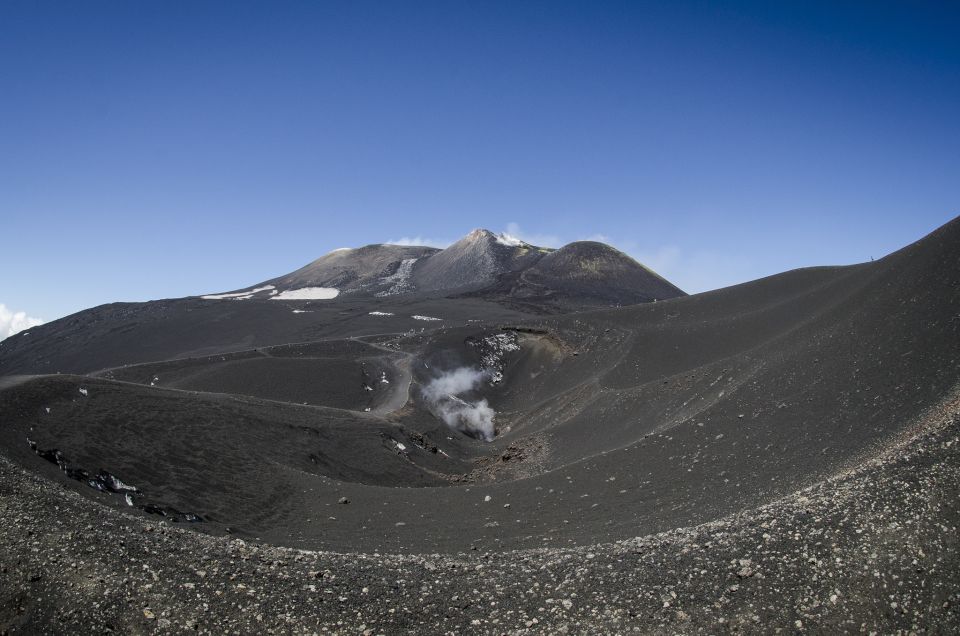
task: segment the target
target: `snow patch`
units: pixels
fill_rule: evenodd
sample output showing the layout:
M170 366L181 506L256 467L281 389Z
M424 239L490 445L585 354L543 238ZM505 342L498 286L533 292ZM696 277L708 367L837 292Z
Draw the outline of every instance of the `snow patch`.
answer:
M408 292L414 291L414 287L410 280L413 267L418 258L411 258L402 260L395 273L382 279L382 283L392 286L388 289L377 293L374 296L381 297L396 295Z
M245 300L251 298L254 294L265 291L274 290L276 289L272 284L246 291L231 293L203 295L200 299L211 300L219 300L226 299Z
M416 320L427 321L442 321L442 318L433 317L421 315L413 315L410 317Z
M372 311L368 314L374 316L393 316L394 314L395 313L387 312L376 311Z
M482 339L470 338L466 341L480 353L482 366L489 374L489 381L491 385L499 384L503 378L504 363L503 358L506 353L520 350L519 339L515 332L505 332L488 336Z
M102 470L97 477L107 488L110 492L118 493L122 492L129 493L138 493L139 489L124 483L120 479L113 475Z
M332 299L339 295L339 290L335 288L319 287L306 287L304 288L282 291L277 295L272 297L273 300L321 300Z
M85 388L81 388L83 387L79 388L79 393L84 396L88 396L88 390Z

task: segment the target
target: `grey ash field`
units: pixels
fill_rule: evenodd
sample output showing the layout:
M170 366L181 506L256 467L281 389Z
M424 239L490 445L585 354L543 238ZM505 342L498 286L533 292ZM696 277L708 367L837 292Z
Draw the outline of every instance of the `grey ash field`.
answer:
M0 630L12 633L584 633L957 632L960 589L957 522L960 504L960 220L875 263L795 271L692 297L612 248L589 242L548 250L479 230L445 250L377 245L336 251L288 275L226 294L97 307L20 334L0 343Z

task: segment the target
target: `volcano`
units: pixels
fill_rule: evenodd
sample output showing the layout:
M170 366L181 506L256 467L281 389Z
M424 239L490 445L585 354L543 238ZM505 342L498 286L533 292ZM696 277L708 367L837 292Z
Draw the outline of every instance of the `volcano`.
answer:
M30 330L0 343L0 465L4 513L0 625L36 631L146 630L153 627L243 632L303 628L382 632L683 632L865 629L955 631L959 564L956 540L960 486L960 219L874 263L797 270L692 297L628 256L602 243L578 242L553 250L478 229L446 249L385 245L337 250L296 271L239 290L151 302L105 305Z

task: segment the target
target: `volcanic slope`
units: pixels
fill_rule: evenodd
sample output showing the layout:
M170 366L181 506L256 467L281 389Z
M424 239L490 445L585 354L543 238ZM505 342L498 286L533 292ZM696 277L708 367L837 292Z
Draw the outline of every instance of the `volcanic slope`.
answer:
M379 244L335 250L298 270L237 291L139 303L114 303L82 311L0 342L0 375L23 374L86 373L123 365L237 352L282 344L497 321L520 321L545 313L563 313L601 306L617 306L685 295L679 290L625 255L600 244L575 243L554 252L505 235L478 229L446 249ZM515 279L525 271L531 274L518 286Z
M375 244L355 249L347 248L338 249L291 273L263 283L257 287L272 286L284 289L296 289L316 287L334 288L341 292L361 292L366 291L382 296L393 295L413 290L409 282L412 266L421 259L430 257L441 250L426 247Z
M588 241L579 241L546 253L528 268L504 273L497 278L497 282L481 290L465 295L498 300L501 304L539 314L547 312L564 313L595 308L639 304L680 297L686 294L674 285L628 256L603 243Z
M960 378L960 223L955 221L922 240L879 261L855 266L804 269L701 295L636 306L551 317L526 317L365 338L366 342L320 343L112 371L114 379L70 376L34 378L0 392L1 442L7 457L84 495L120 510L154 502L201 517L192 527L215 534L225 532L287 546L342 551L451 552L592 545L704 523L765 504L844 472L879 455L913 431L925 413L948 397ZM475 408L481 398L495 411L496 437L489 444L451 429L440 418L453 403ZM94 473L102 469L141 490L131 507L117 493L97 491L63 471L75 466ZM487 367L482 379L439 399L430 391L434 381L460 369ZM333 389L273 385L273 376L303 372ZM384 395L366 402L361 392L371 373L354 365L360 360L388 380L370 388ZM401 364L411 371L406 395L392 386L394 377L406 384ZM66 459L61 467L49 459L54 448ZM353 373L354 388L336 384ZM284 366L302 357L306 368Z
M494 234L488 230L478 229L419 265L415 273L417 287L426 290L481 288L493 284L499 276L510 272L521 271L538 262L550 250L530 245L517 239Z

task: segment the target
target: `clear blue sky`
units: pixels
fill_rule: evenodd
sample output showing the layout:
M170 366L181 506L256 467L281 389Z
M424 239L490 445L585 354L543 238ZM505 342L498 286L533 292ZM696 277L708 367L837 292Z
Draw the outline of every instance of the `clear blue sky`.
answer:
M191 295L239 288L297 268L333 248L417 237L449 242L477 226L500 231L514 223L528 239L556 243L601 235L693 293L798 267L868 261L915 240L960 213L960 6L955 2L756 2L284 2L0 1L0 14L0 304L47 321L98 303Z

